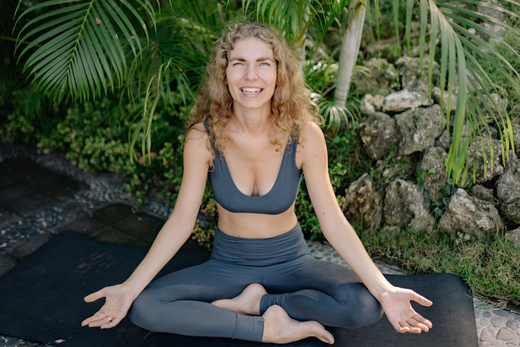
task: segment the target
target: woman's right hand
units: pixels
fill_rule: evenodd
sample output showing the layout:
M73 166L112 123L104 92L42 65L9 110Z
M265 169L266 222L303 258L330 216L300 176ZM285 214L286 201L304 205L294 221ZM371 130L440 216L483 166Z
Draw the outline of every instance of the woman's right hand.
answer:
M82 326L97 327L104 329L115 327L126 315L132 304L135 298L132 290L122 285L116 285L104 288L85 297L84 300L87 302L93 302L103 297L106 299L104 304L99 311L92 316L86 319L82 322Z

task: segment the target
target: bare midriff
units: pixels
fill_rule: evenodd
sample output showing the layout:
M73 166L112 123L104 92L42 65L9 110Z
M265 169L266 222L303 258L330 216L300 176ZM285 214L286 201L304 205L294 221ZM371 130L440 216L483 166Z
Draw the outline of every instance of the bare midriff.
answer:
M297 219L294 210L294 203L289 209L282 213L275 215L248 213L234 213L226 210L221 206L217 204L219 216L218 219L218 226L221 231L229 235L236 237L254 239L268 238L278 236L287 232L294 228L297 223Z

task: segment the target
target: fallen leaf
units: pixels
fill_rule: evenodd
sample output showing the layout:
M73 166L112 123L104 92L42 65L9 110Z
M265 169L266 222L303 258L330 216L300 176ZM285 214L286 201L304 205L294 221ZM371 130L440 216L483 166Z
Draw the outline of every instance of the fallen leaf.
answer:
M56 340L52 343L55 345L65 342L67 340L59 339L57 340Z
M101 25L101 20L97 17L95 18L96 24Z

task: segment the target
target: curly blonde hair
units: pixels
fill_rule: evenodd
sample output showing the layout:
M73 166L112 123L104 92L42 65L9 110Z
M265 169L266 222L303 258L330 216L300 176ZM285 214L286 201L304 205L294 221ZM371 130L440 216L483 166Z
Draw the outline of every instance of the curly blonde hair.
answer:
M207 73L195 104L190 114L189 128L198 123L204 122L210 133L210 137L215 140L215 146L218 152L224 153L227 137L223 129L234 113L232 97L225 83L228 53L234 49L234 44L239 40L253 37L261 39L272 47L277 66L277 85L271 100L271 114L268 118L272 134L279 133L290 141L300 135L306 124L313 121L319 123L318 109L311 99L309 90L306 84L298 61L286 43L273 28L263 24L238 22L233 22L215 45L210 61L207 67ZM275 144L281 145L276 139Z

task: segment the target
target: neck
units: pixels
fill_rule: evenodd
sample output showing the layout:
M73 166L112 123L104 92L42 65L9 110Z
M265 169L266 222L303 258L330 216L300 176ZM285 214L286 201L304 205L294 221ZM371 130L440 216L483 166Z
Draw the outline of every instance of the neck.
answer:
M235 130L241 131L253 136L256 135L264 134L269 131L269 126L267 122L267 119L270 113L270 107L266 107L259 109L252 109L234 108L234 119L233 123Z

